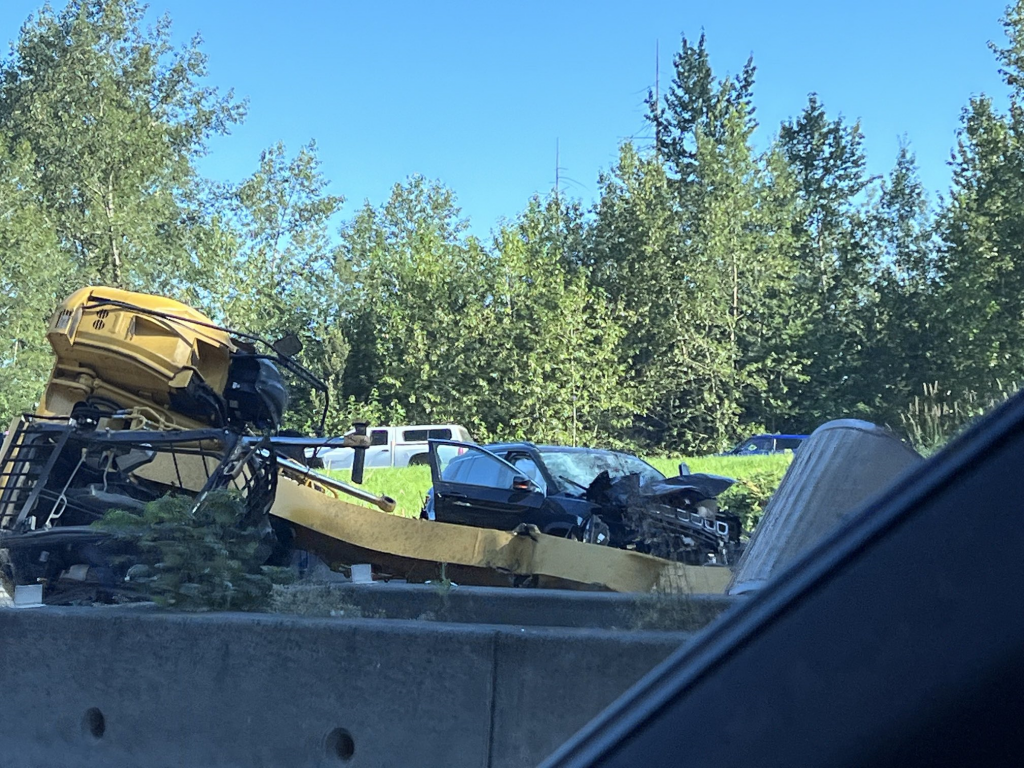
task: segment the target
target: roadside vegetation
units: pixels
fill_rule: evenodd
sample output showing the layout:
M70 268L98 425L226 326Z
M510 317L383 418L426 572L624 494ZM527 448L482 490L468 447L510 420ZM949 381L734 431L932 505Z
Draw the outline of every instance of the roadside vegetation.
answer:
M268 146L239 184L203 178L196 162L244 120L247 104L213 83L198 39L180 48L172 46L169 19L153 24L139 0L72 0L62 7L44 7L26 23L0 65L0 422L34 406L53 361L44 334L49 313L73 290L92 283L162 294L191 303L222 323L270 338L297 331L306 343L301 361L327 379L334 405L328 430L341 434L357 417L376 424L461 423L480 441L503 439L627 448L642 454L710 454L749 434L766 430L805 433L832 418L860 417L895 428L928 450L1024 378L1024 185L1024 0L1009 5L993 62L1006 84L1001 94L963 95L965 109L951 157L952 185L938 197L923 189L910 143L900 146L886 175L869 174L862 126L813 93L778 125L757 123L754 60L731 62L730 74L714 71L706 37L683 38L663 93L649 95L647 115L656 146L623 142L613 165L597 175L595 201L570 200L560 190L525 201L483 239L470 234L453 190L419 176L397 181L387 202L343 209L344 198L330 193L315 147ZM289 426L308 431L317 421L323 395L299 384L293 391ZM758 473L750 488L769 484Z
M423 506L426 495L432 484L430 468L426 466L411 466L402 468L371 468L364 470L363 482L359 487L379 495L386 495L395 499L397 503L395 514L407 517L418 517ZM328 475L348 483L351 483L351 473L347 470L326 471Z

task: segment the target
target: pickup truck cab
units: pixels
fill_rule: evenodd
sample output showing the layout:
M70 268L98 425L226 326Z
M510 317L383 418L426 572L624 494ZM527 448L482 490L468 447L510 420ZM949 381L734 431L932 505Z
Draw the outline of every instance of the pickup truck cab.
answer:
M422 425L375 427L368 429L371 444L365 453L365 468L405 467L428 464L428 439L453 440L469 443L474 442L468 431L462 425ZM332 470L351 469L354 451L347 448L328 448L316 449L316 456L323 461L325 469Z

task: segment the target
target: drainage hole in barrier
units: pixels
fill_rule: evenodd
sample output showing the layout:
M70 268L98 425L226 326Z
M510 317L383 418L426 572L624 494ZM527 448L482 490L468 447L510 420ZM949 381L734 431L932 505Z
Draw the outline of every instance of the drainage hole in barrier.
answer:
M87 710L83 718L82 724L83 732L96 740L100 739L104 736L105 730L105 719L103 714L100 709L94 707Z
M331 731L326 738L325 744L327 756L346 762L352 758L354 754L354 741L350 733L346 729L338 728Z

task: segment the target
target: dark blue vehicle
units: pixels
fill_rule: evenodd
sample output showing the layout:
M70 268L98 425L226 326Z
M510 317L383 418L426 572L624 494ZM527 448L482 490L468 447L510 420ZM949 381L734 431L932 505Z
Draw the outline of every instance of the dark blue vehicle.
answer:
M746 439L733 448L720 455L728 456L741 455L765 455L797 450L808 435L778 434L760 434Z
M738 517L718 511L716 496L736 482L731 478L686 473L670 479L636 456L609 450L537 445L530 443L506 443L483 446L447 440L429 440L429 459L433 481L421 517L442 522L513 531L521 525L535 525L542 533L640 551L695 564L734 562L739 553L740 529Z

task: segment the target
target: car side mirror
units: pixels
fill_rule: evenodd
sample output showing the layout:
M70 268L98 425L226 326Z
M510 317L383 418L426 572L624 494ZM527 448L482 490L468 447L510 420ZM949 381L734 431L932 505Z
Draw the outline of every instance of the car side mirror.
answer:
M517 475L513 477L512 484L512 490L528 491L532 490L535 484L528 478L522 475Z
M679 476L687 476L691 474L691 471L688 465L684 462L679 462Z

